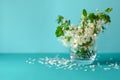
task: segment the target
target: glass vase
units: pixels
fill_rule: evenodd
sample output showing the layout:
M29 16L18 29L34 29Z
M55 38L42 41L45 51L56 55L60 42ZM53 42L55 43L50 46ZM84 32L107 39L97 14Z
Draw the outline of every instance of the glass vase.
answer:
M78 48L80 47L75 48L71 47L70 51L71 51L70 57L72 61L74 61L82 65L92 64L96 57L96 49L95 51L94 47L86 47Z

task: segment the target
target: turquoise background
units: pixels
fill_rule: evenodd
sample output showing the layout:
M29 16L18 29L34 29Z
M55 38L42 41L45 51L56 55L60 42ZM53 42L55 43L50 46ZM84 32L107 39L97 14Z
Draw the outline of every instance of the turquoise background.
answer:
M119 34L120 30L119 23L120 25L120 5L119 7L120 0L112 1L114 0L0 0L0 53L50 53L68 53L69 49L67 49L59 42L58 41L54 34L57 25L56 23L56 19L58 15L62 15L71 20L73 24L77 24L80 18L80 15L83 8L86 8L89 12L91 11L95 11L96 9L103 10L109 7L112 7L114 12L110 13L112 21L112 22L107 29L103 34L99 36L97 43L97 48L99 53L105 53L120 52L120 38Z

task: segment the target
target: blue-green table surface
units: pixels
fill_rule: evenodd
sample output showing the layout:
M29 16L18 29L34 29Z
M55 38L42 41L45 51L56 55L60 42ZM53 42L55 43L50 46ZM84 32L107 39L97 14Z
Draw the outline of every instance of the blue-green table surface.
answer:
M44 57L55 57L57 54L0 54L0 80L120 80L120 70L114 69L106 71L101 68L97 68L97 70L93 72L94 71L87 70L89 71L79 70L73 70L65 69L67 70L61 69L57 69L54 67L52 67L50 68L44 65L40 64L36 62L34 64L30 64L26 63L26 59L27 60L30 58L39 59L37 58ZM98 61L100 62L102 66L106 66L106 62L110 62L109 58L111 58L114 60L110 61L114 63L114 62L119 64L120 62L120 54L118 53L110 53L105 54L97 54L98 58L99 59L92 64L94 64L96 65ZM59 54L59 55L59 56L67 59L68 58L69 60L69 54Z

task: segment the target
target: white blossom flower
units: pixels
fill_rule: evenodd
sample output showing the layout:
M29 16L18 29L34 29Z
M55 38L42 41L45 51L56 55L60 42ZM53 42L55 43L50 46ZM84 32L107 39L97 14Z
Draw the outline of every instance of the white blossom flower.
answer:
M67 45L68 47L70 43L63 37L59 38L59 41L63 43L63 45L67 47Z
M63 23L67 22L66 21L66 19L63 19Z
M76 48L78 45L78 40L75 38L74 37L71 41L71 47Z
M65 36L73 36L72 32L69 30L65 32Z
M88 23L89 28L90 27L94 27L94 23Z
M72 29L76 29L78 28L74 25L72 24L69 26L70 30Z

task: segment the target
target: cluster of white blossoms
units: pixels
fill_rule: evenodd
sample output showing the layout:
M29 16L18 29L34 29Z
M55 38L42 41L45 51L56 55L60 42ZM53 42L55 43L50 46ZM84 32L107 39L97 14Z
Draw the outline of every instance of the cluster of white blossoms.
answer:
M83 9L81 17L81 20L79 25L75 25L71 24L70 20L65 19L63 16L58 16L57 22L58 24L55 34L55 35L60 39L58 40L62 42L64 46L69 46L71 49L71 53L75 53L75 56L72 58L76 58L76 56L79 60L80 58L82 59L87 58L85 59L90 58L94 58L95 53L96 51L94 47L96 40L97 36L102 32L103 32L105 27L103 26L106 24L110 23L111 21L110 16L107 14L112 11L112 8L108 8L106 9L102 12L99 12L97 9L97 13L91 12L93 13L87 13L86 9Z
M69 46L75 48L77 48L79 46L80 47L84 47L83 44L89 43L90 41L91 46L89 45L87 46L90 47L93 45L94 45L94 43L98 34L103 31L102 25L102 21L98 20L100 21L97 21L97 24L91 23L89 22L86 26L82 27L83 26L77 26L72 24L69 26L69 30L64 30L64 36L62 36L59 38L59 42L60 40L62 42L64 46Z

